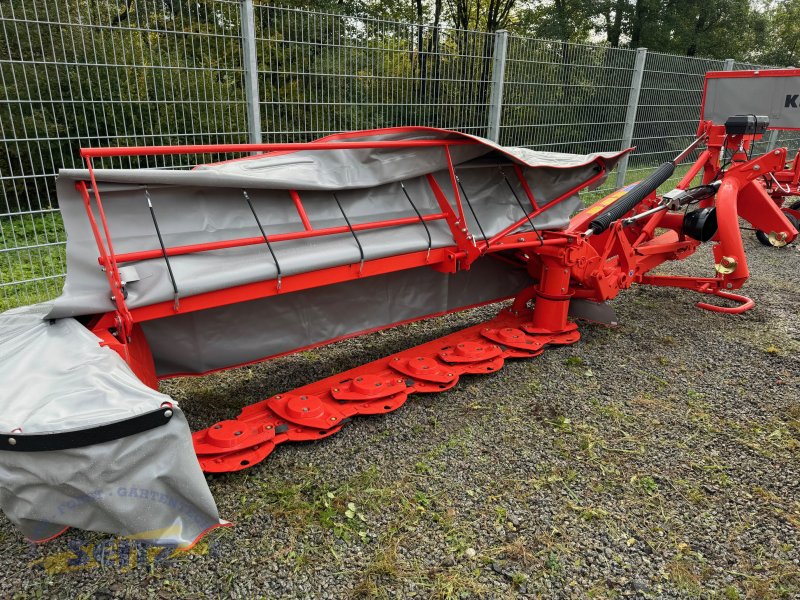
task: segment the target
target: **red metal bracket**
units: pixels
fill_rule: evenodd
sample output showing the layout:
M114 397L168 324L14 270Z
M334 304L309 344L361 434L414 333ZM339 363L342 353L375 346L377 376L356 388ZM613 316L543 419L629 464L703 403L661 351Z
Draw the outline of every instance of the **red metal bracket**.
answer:
M717 289L710 293L714 296L739 303L733 307L726 307L700 302L696 303L696 307L714 312L730 314L741 314L751 309L755 306L755 302L751 298Z

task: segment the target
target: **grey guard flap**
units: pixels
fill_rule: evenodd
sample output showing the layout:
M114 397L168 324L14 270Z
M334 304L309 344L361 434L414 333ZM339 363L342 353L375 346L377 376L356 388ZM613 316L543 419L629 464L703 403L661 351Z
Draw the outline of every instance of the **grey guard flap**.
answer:
M173 415L165 425L98 444L47 451L21 452L0 449L0 509L32 541L51 539L69 527L111 533L160 544L187 546L208 530L221 524L215 503L197 461L185 416L171 398L143 385L117 353L98 344L100 340L73 318L52 322L41 319L50 307L40 304L0 313L0 380L4 388L0 400L0 434L58 434L79 429L85 430L126 419L160 408L163 402L171 402Z
M703 120L709 120L722 125L731 115L765 115L769 117L769 129L800 129L800 76L788 76L782 71L767 71L757 71L751 77L729 76L719 77L720 73L709 73L706 80L706 87Z

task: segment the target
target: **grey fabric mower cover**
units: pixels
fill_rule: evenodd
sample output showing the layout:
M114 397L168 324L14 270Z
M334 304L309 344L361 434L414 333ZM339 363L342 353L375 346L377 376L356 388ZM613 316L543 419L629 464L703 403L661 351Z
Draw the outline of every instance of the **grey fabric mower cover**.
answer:
M189 428L181 410L171 398L144 385L115 351L99 346L99 339L76 320L69 318L51 322L43 319L50 306L39 305L5 312L0 317L0 377L3 392L0 433L25 435L86 431L98 426L118 422L168 406L173 414L167 423L144 432L102 443L63 450L22 452L10 450L5 438L0 453L0 505L7 516L32 541L48 540L70 527L113 533L151 542L187 547L206 531L221 524L215 504L194 454Z
M0 505L9 518L31 539L45 539L70 526L185 546L221 521L196 459L184 415L170 398L143 385L116 353L106 347L75 318L113 311L107 282L98 265L96 244L75 182L89 179L86 170L61 170L56 186L67 235L67 274L63 294L53 305L14 310L0 315L0 383L3 389L0 436L80 431L125 420L173 404L171 419L158 427L102 443L56 451L22 452L0 447ZM416 216L400 185L401 181L421 214L441 212L425 178L431 173L452 203L454 196L442 147L276 152L190 169L95 169L95 173L116 254L160 248L145 196L149 194L167 246L259 236L260 232L242 192L246 190L268 235L303 228L288 190L297 190L314 228L344 225L343 209L352 223ZM504 261L484 257L468 270L449 275L424 267L194 312L141 323L160 375L199 373L256 360L403 321L512 296L529 283L527 272ZM487 141L457 133L424 128L401 128L332 136L340 140L466 138L481 143L451 147L454 165L475 216L464 206L470 230L479 237L490 237L525 216L508 185L524 203L528 199L512 169L518 164L541 207L598 174L596 158L601 155L609 172L622 153L583 156L501 148ZM277 267L263 243L251 246L176 256L170 259L181 296L187 296L277 277ZM283 276L360 262L360 254L351 233L273 244ZM421 223L358 233L367 260L454 245L449 229L442 221L430 221L430 241ZM122 265L130 308L171 300L173 292L163 257ZM562 229L581 202L576 193L535 218L536 229Z
M346 225L342 210L353 224L417 216L400 186L401 182L421 215L441 212L425 176L432 174L454 208L456 203L442 147L283 151L188 169L94 169L116 254L160 248L147 202L148 193L167 247L262 235L244 197L247 191L267 235L303 230L288 190L297 190L314 229ZM258 360L374 328L514 295L528 280L525 272L493 259L478 260L470 270L448 275L421 268L196 312L142 323L159 376L201 373ZM597 174L596 158L602 157L609 172L623 153L575 155L501 147L481 138L435 129L408 127L328 136L322 140L352 141L466 139L480 143L450 147L465 201L464 212L471 232L479 239L496 234L525 216L516 198L527 204L526 194L512 168L519 165L539 206L544 206ZM67 233L67 274L63 295L56 300L51 318L102 313L113 309L106 279L97 262L97 246L75 181L88 180L87 170L61 170L58 180L58 198ZM169 260L182 297L277 278L277 267L264 243L250 246L175 256ZM342 234L272 243L283 276L360 263L359 246L349 232ZM173 289L163 257L123 265L128 307L135 308L173 299ZM418 222L409 225L358 232L358 239L367 260L427 250L429 244L426 229ZM576 193L537 216L532 223L539 230L564 228L581 203ZM448 226L441 220L428 222L432 249L455 245Z

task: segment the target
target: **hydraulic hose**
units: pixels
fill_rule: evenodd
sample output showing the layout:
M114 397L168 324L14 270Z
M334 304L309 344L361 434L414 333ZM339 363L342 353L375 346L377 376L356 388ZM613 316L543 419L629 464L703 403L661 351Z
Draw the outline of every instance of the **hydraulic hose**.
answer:
M599 234L605 231L615 221L619 219L632 210L650 194L673 175L676 165L672 162L665 162L649 175L617 200L590 222L589 230L593 234Z
M697 138L673 160L663 163L653 172L608 207L594 219L590 223L585 235L599 234L607 230L611 223L618 220L632 210L650 194L673 175L677 164L683 161L700 143L706 139L705 134Z

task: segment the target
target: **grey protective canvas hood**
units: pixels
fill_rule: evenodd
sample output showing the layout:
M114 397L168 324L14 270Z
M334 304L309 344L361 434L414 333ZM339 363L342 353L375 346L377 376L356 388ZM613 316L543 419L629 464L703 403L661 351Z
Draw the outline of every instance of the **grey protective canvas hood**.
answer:
M247 193L267 235L297 231L303 228L289 190L296 190L314 228L344 226L346 217L354 224L441 212L426 176L431 174L454 207L455 198L442 147L389 148L278 152L198 167L192 170L158 169L95 169L95 173L116 254L160 248L147 202L149 196L167 247L260 236L260 230L245 199ZM468 271L449 276L427 269L376 277L143 323L159 375L204 372L264 358L392 323L515 295L527 280L525 274L492 259L480 260ZM486 140L443 130L408 127L328 136L321 141L421 140L462 139L479 143L451 147L468 226L478 239L492 236L526 215L519 203L529 201L514 168L519 168L539 206L544 206L598 174L598 160L610 171L623 152L577 155L501 147ZM176 256L169 259L180 295L184 297L250 283L288 276L336 266L358 264L362 254L368 260L455 245L449 227L442 221L430 221L427 228L420 223L359 232L357 242L350 233L274 243L275 261L264 244ZM80 316L113 310L107 282L97 263L97 247L75 181L88 179L86 170L61 170L58 180L58 197L67 232L67 275L63 295L56 301L50 317ZM173 290L164 259L158 258L124 264L128 307L134 308L172 300ZM536 229L562 229L581 204L575 193L532 219ZM360 305L356 315L329 310L331 306Z
M4 312L0 317L0 380L3 388L0 433L14 435L15 446L22 446L24 437L38 434L57 435L77 430L77 444L92 436L94 428L122 422L160 410L170 410L172 415L166 423L143 432L102 443L51 451L16 451L5 436L0 441L0 506L9 519L32 541L48 540L70 527L134 537L140 540L186 547L211 528L221 524L215 504L194 454L189 429L182 411L170 397L144 386L115 351L100 346L98 338L72 318L51 322L41 319L50 306L40 305Z
M315 229L345 224L342 209L353 224L373 220L416 216L400 185L401 181L422 215L440 211L424 176L432 174L454 206L454 196L442 147L424 147L282 152L202 166L190 171L170 169L94 169L116 253L160 248L144 191L149 194L167 247L261 235L242 193L246 190L268 235L303 229L288 190L297 190ZM600 157L610 172L623 152L577 155L535 151L524 148L502 148L487 140L453 132L424 128L400 128L326 137L340 141L476 139L480 144L452 147L452 156L465 194L475 213L465 210L470 230L480 237L493 235L525 215L507 186L511 185L517 198L527 201L525 192L510 168L519 165L540 207L594 175ZM80 194L75 190L74 182L89 179L86 170L61 170L58 179L58 197L67 232L67 277L63 294L56 302L50 317L75 316L113 310L107 282L97 263L97 249ZM276 277L277 269L263 245L245 247L171 258L180 293L186 296ZM360 261L360 255L350 233L274 244L277 257L284 276ZM173 291L162 259L128 264L132 279L128 286L128 305L133 308L171 299ZM358 234L368 260L425 249L429 245L425 230L417 224ZM533 223L538 229L561 229L580 205L577 194L540 215ZM453 244L449 230L443 222L430 223L433 248ZM332 195L336 192L342 211Z

